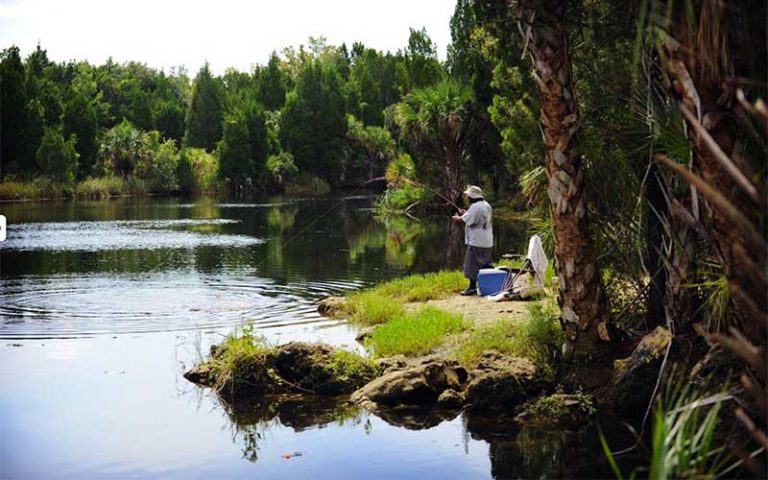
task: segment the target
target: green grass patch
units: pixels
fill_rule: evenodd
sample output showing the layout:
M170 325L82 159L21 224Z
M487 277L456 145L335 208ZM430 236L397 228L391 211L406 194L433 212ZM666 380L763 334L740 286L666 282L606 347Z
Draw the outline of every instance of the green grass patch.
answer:
M466 281L460 271L442 271L435 273L413 275L387 282L370 289L348 295L350 318L352 322L365 325L376 325L384 323L404 313L403 303L408 302L422 302L433 299L443 298L451 295L465 287Z
M29 200L42 197L42 195L39 188L32 182L5 181L0 184L0 200Z
M504 319L491 324L476 328L465 338L461 340L456 351L456 355L457 359L461 364L471 368L477 365L477 361L485 351L494 350L504 354L513 355L517 353L519 345L514 336L515 331L515 327L512 321L508 319Z
M359 324L368 325L382 324L399 315L402 315L404 311L402 301L384 296L374 291L363 291L363 292L352 294L348 297L351 311L351 321Z
M364 358L357 354L346 350L335 350L332 354L329 366L336 376L349 378L372 377L378 372L378 368L374 362L370 359Z
M43 199L57 199L65 197L71 194L72 185L56 182L45 177L41 177L30 181L18 181L11 179L0 182L0 200L5 201L19 201Z
M470 368L476 366L479 358L484 351L495 350L506 355L526 357L535 363L545 376L550 376L554 373L553 362L554 353L561 347L563 336L558 320L558 311L553 302L537 302L528 305L528 318L520 322L514 322L508 318L494 323L477 328L460 340L456 352L456 356L460 363Z
M400 354L411 356L415 356L428 353L444 341L446 335L460 332L465 326L465 321L460 314L449 313L433 307L424 307L417 311L397 316L385 324L378 327L374 331L367 344L377 358Z
M382 284L374 288L371 292L387 297L399 299L406 302L420 302L447 297L465 288L467 282L460 271L440 271L440 272L409 276Z
M272 349L264 337L254 334L252 325L247 325L240 330L228 335L223 343L217 347L210 360L210 364L217 376L218 375L236 372L241 365L246 365L256 360L263 359Z

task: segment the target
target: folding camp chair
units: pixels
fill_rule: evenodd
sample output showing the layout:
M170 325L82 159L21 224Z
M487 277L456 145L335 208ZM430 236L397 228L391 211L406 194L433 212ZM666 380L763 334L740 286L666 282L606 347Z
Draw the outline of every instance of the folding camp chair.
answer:
M543 290L544 284L544 274L546 270L547 262L546 255L543 250L540 237L535 235L530 238L529 242L528 251L525 257L519 254L506 254L501 257L505 259L524 259L521 268L509 268L505 277L501 292L491 299L498 301L502 300L525 299ZM533 285L521 286L519 281L524 274L531 274L533 277Z

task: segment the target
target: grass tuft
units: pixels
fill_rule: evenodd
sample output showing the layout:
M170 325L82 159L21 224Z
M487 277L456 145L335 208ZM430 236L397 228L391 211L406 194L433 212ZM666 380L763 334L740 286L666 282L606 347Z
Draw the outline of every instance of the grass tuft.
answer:
M364 358L357 354L346 350L335 350L332 354L329 366L336 376L348 378L367 378L374 377L378 370L378 366L370 359Z
M365 291L353 294L348 297L351 311L351 321L359 324L368 325L373 325L385 323L396 316L401 315L404 311L402 302L398 300L383 296L374 291Z
M252 361L262 360L273 349L267 343L265 338L254 334L253 325L246 325L241 330L227 336L223 343L217 347L210 360L210 364L216 376L221 377L235 376L240 368L244 365L249 365Z
M42 177L29 181L17 181L10 178L0 182L0 200L5 201L20 201L42 199L57 199L62 198L71 193L71 185L56 182L47 178Z
M399 299L406 302L420 302L447 297L463 289L466 285L466 280L460 271L439 271L441 272L413 275L385 283L374 288L372 292L388 297Z
M444 336L453 333L459 333L465 326L465 321L461 315L443 311L433 307L425 307L415 312L397 316L385 324L378 327L374 331L367 344L377 358L400 354L411 356L426 354L443 342Z

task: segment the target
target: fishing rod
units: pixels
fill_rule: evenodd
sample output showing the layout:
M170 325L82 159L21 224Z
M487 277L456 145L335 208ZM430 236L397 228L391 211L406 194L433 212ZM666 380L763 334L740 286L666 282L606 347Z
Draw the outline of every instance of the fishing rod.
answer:
M447 197L436 190L423 183L412 180L405 177L398 177L398 178L417 187L423 188L431 193L436 196L442 199L450 205L459 210L463 210L463 208L459 206Z

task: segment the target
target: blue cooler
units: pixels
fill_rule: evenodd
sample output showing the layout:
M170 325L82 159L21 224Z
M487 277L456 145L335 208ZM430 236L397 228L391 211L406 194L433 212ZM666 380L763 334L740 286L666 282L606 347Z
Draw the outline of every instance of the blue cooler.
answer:
M498 294L502 291L505 278L508 271L495 268L489 268L487 269L481 269L478 274L478 285L480 296L486 296Z

